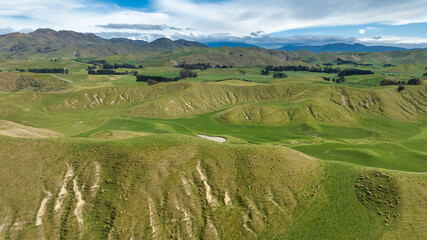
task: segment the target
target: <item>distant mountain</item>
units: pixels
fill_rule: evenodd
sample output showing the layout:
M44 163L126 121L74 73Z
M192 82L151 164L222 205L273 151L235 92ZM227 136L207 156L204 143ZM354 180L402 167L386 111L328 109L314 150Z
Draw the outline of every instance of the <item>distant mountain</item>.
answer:
M88 57L103 57L122 54L130 54L159 51L172 50L184 47L193 47L208 48L208 46L202 43L183 40L178 40L174 41L164 38L158 39L152 42L138 41L122 38L104 39L91 33L80 33L72 31L55 31L51 29L39 29L29 34L15 33L0 35L0 58L7 58L65 58Z
M364 46L366 45L355 43L357 44L334 43L336 44L330 44L319 46L305 46L287 45L280 48L278 49L280 50L291 51L299 51L322 52L336 52L340 51L353 52L376 52L393 51L395 50L406 51L411 49L387 46Z
M210 47L214 48L219 47L241 47L245 48L254 47L258 47L258 46L250 44L243 43L239 42L210 42L208 43L204 43Z

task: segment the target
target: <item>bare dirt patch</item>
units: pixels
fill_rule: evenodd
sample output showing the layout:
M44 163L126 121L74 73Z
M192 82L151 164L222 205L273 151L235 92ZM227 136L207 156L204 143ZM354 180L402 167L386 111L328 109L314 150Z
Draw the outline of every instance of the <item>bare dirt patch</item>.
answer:
M75 177L73 180L73 189L75 193L75 198L76 196L77 202L76 207L74 211L74 215L75 215L80 228L82 228L83 224L83 208L85 204L85 202L83 199L83 195L78 185L77 180Z
M46 207L48 202L52 196L51 192L45 191L46 196L44 198L41 203L39 210L37 214L36 224L34 225L39 226L42 224L43 216L44 216L46 211Z
M55 138L62 137L63 135L57 132L55 132L50 130L42 129L31 127L16 123L4 120L0 120L0 135L11 136L9 137L26 138Z
M224 143L227 139L223 137L218 137L205 135L199 134L198 136L205 139L212 141L218 142L220 143Z

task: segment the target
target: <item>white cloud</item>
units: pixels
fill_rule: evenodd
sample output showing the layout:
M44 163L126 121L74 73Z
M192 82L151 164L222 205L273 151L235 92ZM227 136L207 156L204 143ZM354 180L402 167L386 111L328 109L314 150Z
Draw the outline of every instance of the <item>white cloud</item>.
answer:
M181 34L199 38L225 32L232 36L243 38L251 33L255 37L274 32L310 27L365 24L372 23L401 24L427 22L427 7L426 0L386 0L373 1L369 0L325 0L321 1L303 0L271 0L267 1L251 0L229 0L212 3L204 1L184 0L152 0L152 9L146 10L128 9L109 4L96 4L91 0L69 0L65 1L49 0L13 0L0 3L0 20L2 26L17 29L29 28L36 29L41 27L46 28L73 30L83 32L104 32L108 30L101 27L110 24L134 26L141 26L128 29L111 29L112 32L148 37L154 35L172 36ZM160 27L151 29L149 34L142 26L174 26L172 27ZM366 28L358 30L360 34L365 34L371 29Z
M359 37L358 42L368 45L379 45L398 46L410 48L427 48L427 38L410 37L390 36L378 36L376 37L366 37L360 38Z

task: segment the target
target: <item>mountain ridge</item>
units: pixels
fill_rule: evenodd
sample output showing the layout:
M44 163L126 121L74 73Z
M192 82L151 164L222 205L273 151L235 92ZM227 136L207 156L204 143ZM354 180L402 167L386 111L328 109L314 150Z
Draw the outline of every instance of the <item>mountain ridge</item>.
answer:
M81 33L73 31L57 31L45 28L46 29L38 29L35 31L27 34L23 33L13 33L0 35L0 53L3 58L25 57L42 58L64 58L87 57L105 57L114 55L150 52L173 50L183 47L189 47L208 48L207 45L197 42L180 39L175 41L164 38L155 40L151 42L140 41L123 38L104 39L92 33Z

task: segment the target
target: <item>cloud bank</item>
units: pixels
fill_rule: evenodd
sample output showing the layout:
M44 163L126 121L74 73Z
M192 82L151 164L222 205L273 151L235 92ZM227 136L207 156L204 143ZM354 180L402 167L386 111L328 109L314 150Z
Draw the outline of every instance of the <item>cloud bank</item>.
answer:
M99 25L95 26L98 27L108 29L119 29L136 30L140 30L151 31L156 30L160 31L165 30L183 30L185 29L174 27L168 26L163 24L163 25L142 24L117 24L109 23L111 24L103 25Z
M95 32L105 37L109 35L128 35L135 39L151 40L153 36L180 37L189 39L210 41L214 39L252 42L258 45L264 44L268 40L274 43L281 41L285 43L292 39L296 41L309 42L316 40L320 43L328 42L339 37L328 34L318 39L308 36L303 39L299 36L283 38L267 38L268 34L296 29L331 26L362 25L373 23L396 25L427 22L427 5L425 0L408 0L404 1L390 0L361 0L357 1L349 0L324 0L320 1L304 0L272 0L268 1L242 0L205 1L183 0L153 0L144 8L139 9L123 7L99 0L69 0L65 1L49 0L17 0L6 1L0 5L0 20L5 29L0 29L0 34L25 28L52 28L56 30L71 30L83 32ZM361 41L369 43L373 42L395 44L423 44L427 42L423 36L415 36L396 39L400 36L392 36L376 39L369 35L370 29L364 28L359 30ZM346 37L341 35L340 40L346 41Z

